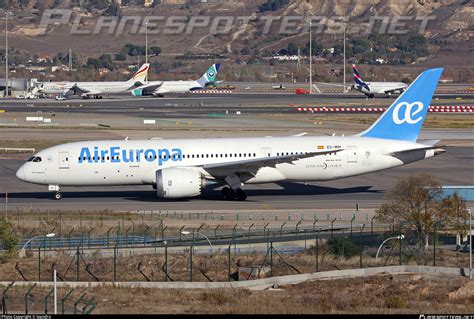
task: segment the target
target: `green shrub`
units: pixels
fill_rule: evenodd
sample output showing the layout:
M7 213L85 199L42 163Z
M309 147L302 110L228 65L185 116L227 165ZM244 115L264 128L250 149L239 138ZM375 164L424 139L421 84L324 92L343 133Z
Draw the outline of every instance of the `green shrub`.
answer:
M336 256L341 256L346 258L347 259L356 256L360 254L360 248L349 240L350 239L344 238L336 238L328 240L327 245L328 249L330 253Z
M389 295L384 298L386 308L406 308L406 304L407 304L406 300L402 297L398 295Z
M1 218L0 221L0 261L5 262L15 254L19 240L18 236L13 232L13 228L6 218Z

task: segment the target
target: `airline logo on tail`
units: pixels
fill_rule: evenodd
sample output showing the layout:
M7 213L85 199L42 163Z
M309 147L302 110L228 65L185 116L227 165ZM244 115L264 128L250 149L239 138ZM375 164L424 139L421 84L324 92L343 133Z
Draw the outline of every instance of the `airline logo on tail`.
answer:
M149 68L150 63L144 63L140 68L134 75L130 81L130 82L137 83L135 82L145 83L145 79L146 79Z
M205 87L206 84L215 82L216 80L217 74L219 70L220 66L220 64L213 64L202 76L201 78L197 80L201 87Z
M355 64L352 65L354 74L354 79L356 84L365 88L370 92L370 89L368 85L362 79L360 75L360 73L358 69Z
M423 102L417 101L412 103L404 102L397 104L394 108L392 116L394 123L398 125L405 123L411 124L415 124L422 120L423 118L421 114L415 119L412 117L419 114L423 109ZM404 108L405 106L404 117L400 119L400 112L403 106Z

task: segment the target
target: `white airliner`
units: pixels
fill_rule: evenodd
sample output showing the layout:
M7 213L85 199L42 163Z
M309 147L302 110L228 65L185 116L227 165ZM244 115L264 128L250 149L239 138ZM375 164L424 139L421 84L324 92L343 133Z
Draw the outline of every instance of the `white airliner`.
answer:
M184 198L200 195L206 186L211 187L223 186L222 193L226 199L246 200L246 195L242 188L245 184L267 183L282 181L328 181L382 170L410 163L437 155L444 152L443 148L435 146L435 142L424 143L416 142L443 68L424 70L412 84L380 117L373 125L363 132L353 136L341 137L332 136L310 137L300 135L287 137L226 138L160 140L112 140L73 142L44 149L32 157L18 169L16 176L23 181L50 186L49 191L55 191L54 198L61 199L61 186L151 185L157 190L157 196L161 198Z
M213 64L198 80L182 81L151 81L130 91L133 96L145 96L149 95L158 96L162 96L169 93L183 93L202 89L206 87L206 85L211 84L216 82L216 78L221 64Z
M392 94L401 93L407 89L408 85L402 82L366 82L361 79L360 73L356 65L354 64L351 66L353 67L354 79L355 83L350 86L346 86L347 88L354 89L364 94L369 98L373 98L377 95L389 96L389 98ZM340 84L320 83L321 84L336 86L345 86Z
M38 93L53 94L58 94L66 97L75 94L80 94L84 98L88 98L92 97L99 98L104 94L112 94L125 93L134 88L144 83L149 69L149 63L144 63L129 81L106 81L102 82L98 81L92 82L42 82L37 84Z

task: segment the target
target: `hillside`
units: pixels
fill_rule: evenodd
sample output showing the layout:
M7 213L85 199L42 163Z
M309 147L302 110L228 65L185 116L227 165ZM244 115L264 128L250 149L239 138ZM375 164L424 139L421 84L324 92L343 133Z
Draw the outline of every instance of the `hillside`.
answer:
M10 25L10 43L16 50L33 54L40 52L55 55L59 53L66 54L71 47L79 63L85 63L89 57L97 57L104 54L116 55L128 43L144 45L145 39L144 33L130 23L124 25L123 32L119 32L119 22L112 29L102 28L98 34L82 35L71 31L75 29L93 31L98 21L111 13L120 22L123 17L137 16L139 27L144 27L144 16L164 18L155 28L149 26L149 45L161 47L161 55L152 60L160 62L162 70L172 65L176 57L185 54L198 54L209 53L225 55L233 63L255 61L262 64L262 57L274 54L291 44L302 48L308 44L308 34L305 19L312 16L325 18L320 22L330 27L336 23L334 16L348 16L347 35L349 44L355 38L364 38L372 16L387 17L391 19L396 16L411 16L406 28L416 33L421 24L412 17L435 16L435 20L430 22L422 34L428 40L428 48L423 56L414 55L404 63L415 61L419 64L428 63L438 56L449 65L473 67L472 59L465 59L473 53L474 19L474 7L472 2L464 0L374 0L363 1L348 0L338 1L306 0L284 1L280 0L234 1L223 1L215 0L211 3L183 4L160 3L146 9L143 5L127 5L110 11L108 0L11 0L9 7L17 17ZM209 16L209 26L218 17L230 17L232 21L228 32L217 34L210 33L210 27L196 27L189 33L187 29L173 34L164 34L166 18L180 16L186 21L196 16ZM67 24L49 25L45 34L39 35L38 26L44 10L50 8L73 9L72 14ZM342 33L316 32L313 40L326 49L342 44ZM291 34L280 33L282 17L296 16L300 18L291 29ZM265 28L265 20L271 16L276 17L267 34L263 32ZM255 20L243 26L238 17L251 17ZM383 33L378 21L370 34ZM126 59L128 63L138 64L140 56ZM329 63L338 63L337 59ZM81 23L75 24L75 19Z

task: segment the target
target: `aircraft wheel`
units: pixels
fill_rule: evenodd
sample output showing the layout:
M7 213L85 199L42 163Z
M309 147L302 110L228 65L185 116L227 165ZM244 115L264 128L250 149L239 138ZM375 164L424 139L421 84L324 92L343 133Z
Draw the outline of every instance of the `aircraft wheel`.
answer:
M223 196L226 200L231 200L235 198L236 194L231 188L226 186L221 191L221 192Z
M61 200L62 198L62 193L58 192L57 191L54 195L54 199L57 200Z
M236 192L236 196L237 200L241 201L245 201L247 197L246 193L241 189L238 189Z

